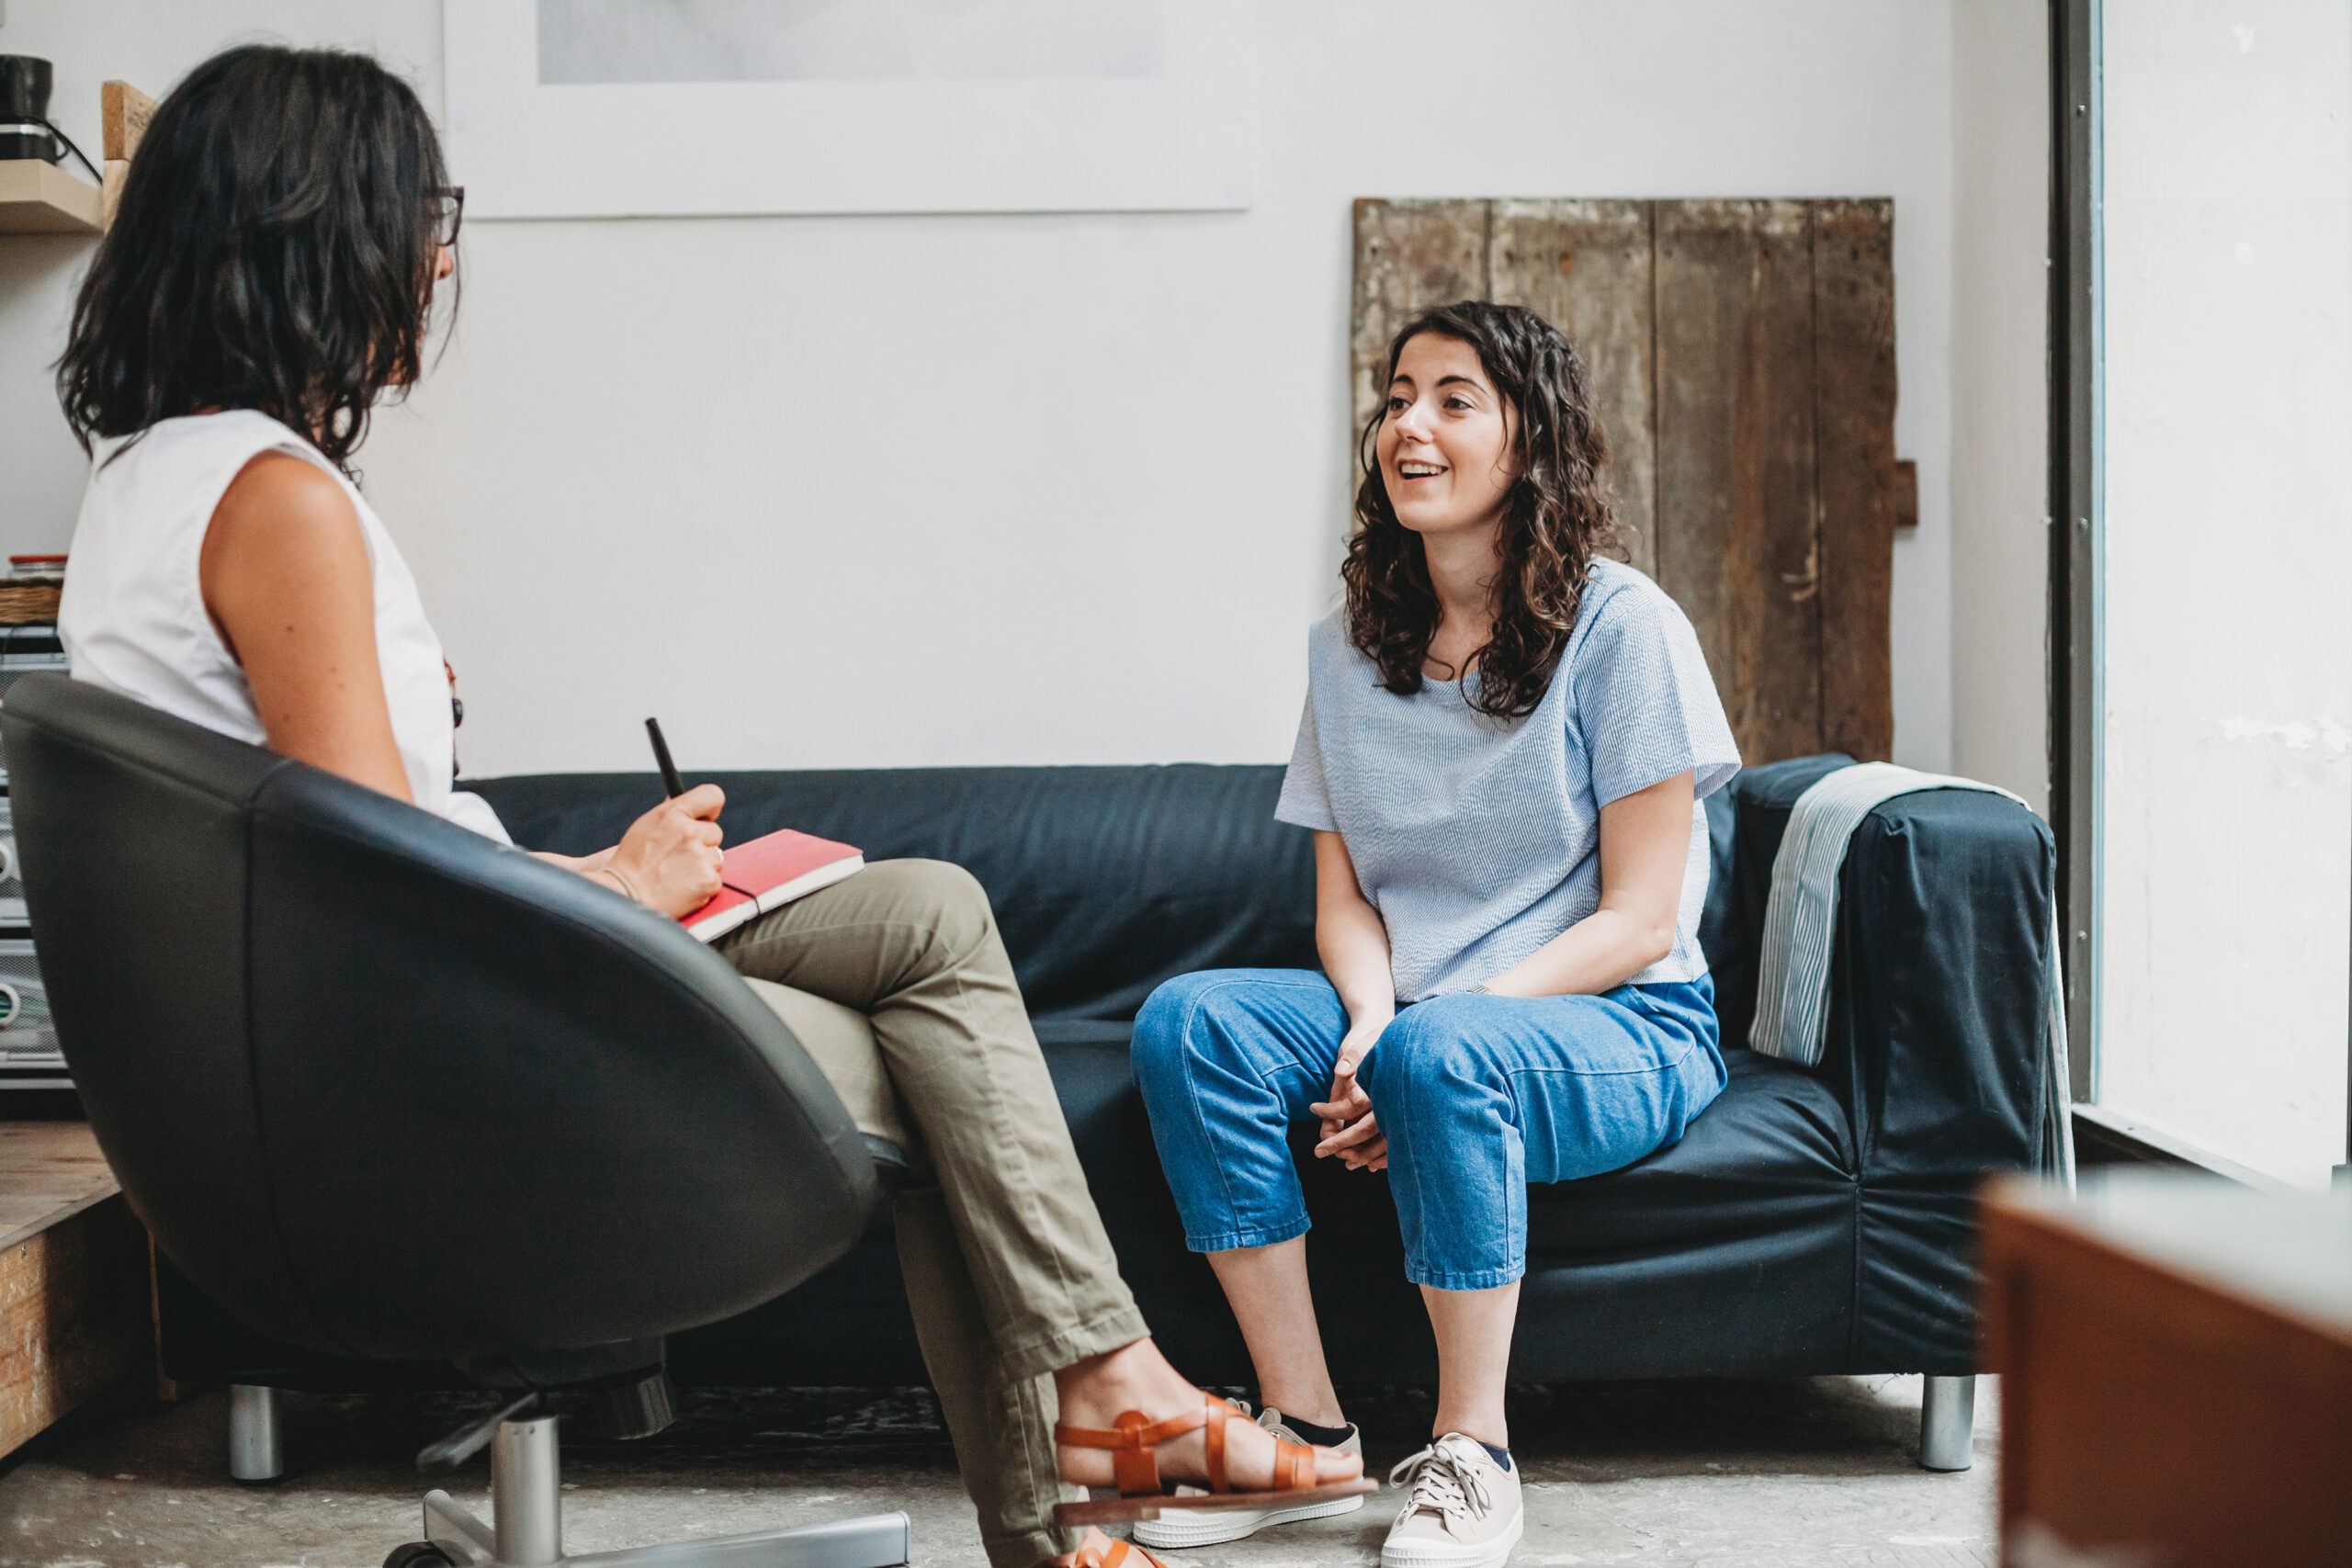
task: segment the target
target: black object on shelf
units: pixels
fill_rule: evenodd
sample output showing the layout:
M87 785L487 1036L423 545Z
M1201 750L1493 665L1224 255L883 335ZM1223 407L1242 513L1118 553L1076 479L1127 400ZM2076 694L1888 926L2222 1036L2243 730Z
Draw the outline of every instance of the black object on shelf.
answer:
M59 164L69 152L85 169L94 182L104 183L98 170L74 142L49 118L49 107L53 80L53 67L49 60L32 56L0 54L0 160L35 160Z
M35 159L57 164L64 156L64 144L49 125L48 117L54 73L50 60L22 55L0 55L0 160Z

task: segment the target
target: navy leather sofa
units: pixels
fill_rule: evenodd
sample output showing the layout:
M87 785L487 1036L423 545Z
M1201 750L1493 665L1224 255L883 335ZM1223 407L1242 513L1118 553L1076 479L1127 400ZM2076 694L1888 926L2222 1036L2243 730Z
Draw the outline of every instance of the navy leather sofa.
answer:
M1878 808L1855 835L1844 873L1826 1058L1807 1070L1744 1050L1771 862L1795 795L1844 758L1815 758L1749 769L1709 803L1714 865L1702 936L1716 978L1731 1083L1679 1145L1620 1171L1531 1193L1530 1265L1515 1350L1517 1376L1539 1380L1974 1371L1972 1192L1985 1171L2026 1167L2040 1117L2040 994L2054 856L2048 829L2014 802L1970 791L1904 795ZM926 855L967 866L990 893L1093 1192L1128 1278L1175 1365L1204 1382L1248 1383L1251 1371L1205 1263L1185 1250L1126 1061L1128 1022L1155 985L1193 968L1313 965L1311 835L1272 820L1281 769L1184 765L719 773L732 837L790 826L861 845L871 859ZM743 1386L920 1383L924 1375L899 1285L886 1209L857 1248L823 1275L748 1314L672 1337L671 1367L678 1382ZM1420 1380L1435 1370L1427 1321L1408 1284L1385 1178L1301 1156L1315 1228L1308 1247L1337 1378L1380 1384ZM326 1390L382 1386L384 1369L325 1362L254 1339L166 1280L163 1351L171 1376ZM578 853L608 844L660 795L652 775L546 775L475 782L523 845Z

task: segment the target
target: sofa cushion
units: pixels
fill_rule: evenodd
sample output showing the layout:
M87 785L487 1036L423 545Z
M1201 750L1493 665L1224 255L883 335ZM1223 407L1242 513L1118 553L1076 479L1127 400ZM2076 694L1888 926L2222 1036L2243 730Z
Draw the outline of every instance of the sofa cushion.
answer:
M1742 1048L1724 1053L1729 1077L1724 1090L1692 1122L1683 1140L1622 1169L1579 1181L1550 1184L1530 1206L1530 1260L1571 1265L1716 1244L1785 1228L1791 1217L1829 1205L1845 1224L1853 1200L1854 1153L1845 1115L1831 1092L1816 1077L1791 1065Z

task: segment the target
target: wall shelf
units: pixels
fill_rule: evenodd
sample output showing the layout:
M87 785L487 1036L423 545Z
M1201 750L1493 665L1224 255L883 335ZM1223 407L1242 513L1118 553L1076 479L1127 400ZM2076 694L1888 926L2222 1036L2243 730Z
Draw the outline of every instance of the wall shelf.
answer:
M42 233L96 234L102 231L102 198L99 187L38 159L0 160L0 233Z

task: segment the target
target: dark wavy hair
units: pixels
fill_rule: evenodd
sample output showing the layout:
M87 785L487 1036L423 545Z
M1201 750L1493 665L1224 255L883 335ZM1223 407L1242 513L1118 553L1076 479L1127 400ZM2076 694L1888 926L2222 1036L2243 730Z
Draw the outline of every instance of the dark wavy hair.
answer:
M1407 343L1427 333L1457 340L1470 346L1508 410L1515 478L1503 497L1491 639L1473 657L1480 677L1470 701L1478 711L1498 719L1522 718L1541 703L1574 626L1585 581L1595 554L1622 551L1604 477L1605 439L1591 409L1584 367L1567 337L1531 310L1481 301L1464 301L1425 310L1405 324L1392 343L1380 389L1384 407L1361 432L1357 454L1363 476L1355 502L1356 525L1343 565L1349 642L1377 666L1384 689L1399 695L1416 694L1441 612L1420 536L1396 520L1379 464L1376 437L1386 416L1386 391Z
M260 410L303 434L346 472L384 391L416 380L430 332L436 251L435 202L447 185L438 138L413 89L368 56L336 51L254 46L229 50L198 65L159 106L129 171L116 217L81 288L56 382L66 417L86 451L96 438L135 434L164 420L215 408Z

